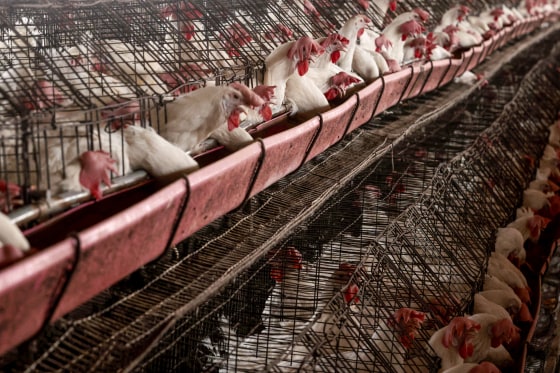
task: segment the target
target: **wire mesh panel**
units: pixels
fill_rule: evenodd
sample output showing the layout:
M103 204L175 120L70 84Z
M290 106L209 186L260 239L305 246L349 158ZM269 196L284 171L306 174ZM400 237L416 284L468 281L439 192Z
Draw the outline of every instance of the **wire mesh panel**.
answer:
M136 371L368 371L393 372L438 370L437 360L426 340L451 317L466 311L485 271L487 252L496 227L501 225L521 198L519 191L534 169L527 157L537 157L546 139L546 124L554 118L560 98L557 90L558 78L546 59L526 76L530 68L513 60L512 85L489 86L496 100L486 101L488 91L475 93L458 111L441 121L433 120L381 155L372 157L363 170L344 180L349 171L339 165L353 162L358 153L365 158L376 152L370 146L381 130L388 131L406 114L427 101L421 97L374 121L298 171L250 200L247 205L211 224L158 260L74 311L49 328L36 340L27 360L20 355L3 356L3 369L16 371L53 370L84 371L129 369ZM528 117L525 103L542 97L543 104ZM296 212L310 208L315 204L321 204L309 218L300 219ZM529 52L536 61L551 50L540 46ZM328 186L343 183L337 192L320 201Z
M104 138L99 128L134 122L161 130L166 122L168 105L180 94L190 92L203 86L225 84L238 81L254 86L262 82L265 58L282 43L295 40L304 34L318 39L338 30L353 16L359 13L366 14L373 22L367 26L378 32L400 13L417 8L425 8L431 16L426 25L431 30L454 3L446 1L428 3L420 1L397 2L393 1L290 0L232 1L159 1L153 1L41 2L14 3L9 1L0 3L0 70L2 81L0 85L0 116L2 123L3 180L12 184L13 191L19 190L17 198L7 198L2 208L5 212L38 200L47 193L58 194L60 187L56 173L64 175L73 172L66 169L66 156L62 162L42 162L48 149L62 153L66 152L71 142L78 149L114 151L100 139L98 148L89 137ZM501 4L496 1L469 4L473 15ZM130 171L123 160L120 175ZM69 125L70 131L54 128Z

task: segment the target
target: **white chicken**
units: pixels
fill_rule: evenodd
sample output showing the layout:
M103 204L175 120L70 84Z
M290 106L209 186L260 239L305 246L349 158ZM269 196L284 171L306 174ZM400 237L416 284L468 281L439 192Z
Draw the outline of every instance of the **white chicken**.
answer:
M111 186L109 175L113 173L117 175L123 175L131 171L127 153L121 133L117 132L109 134L102 128L93 128L93 137L84 136L84 132L63 143L56 141L56 136L51 138L47 145L48 159L42 158L42 182L49 181L50 188L56 194L69 191L77 191L88 190L97 199L102 198L101 183ZM84 128L76 128L66 127L60 130L67 136L76 131L84 131Z
M397 372L412 371L420 367L411 366L410 369L406 369L406 360L409 358L408 353L411 348L421 326L425 319L425 313L408 308L401 308L394 313L388 321L381 317L377 328L372 338L378 352L382 353L387 361L391 363L393 369Z
M398 66L402 65L404 57L404 41L410 36L416 36L420 34L424 31L424 27L422 25L429 17L428 13L421 9L416 9L412 11L403 13L398 16L383 30L381 35L376 42L377 45L383 45L382 49L382 53L387 61L394 61Z
M498 228L496 236L495 247L496 252L505 256L518 267L526 261L526 251L524 247L524 238L520 231L511 227L505 227L503 228Z
M8 216L0 212L0 268L4 267L19 259L24 256L25 253L29 252L30 248L30 244L19 228L12 222Z
M263 84L269 86L275 86L275 106L277 107L283 104L285 96L286 86L288 79L297 72L299 76L305 75L309 68L310 60L315 56L319 56L325 51L317 42L308 37L301 37L300 39L282 44L278 47L265 58L265 63L266 69L263 81Z
M198 163L186 153L163 138L151 127L144 128L139 126L129 125L122 129L124 138L128 145L127 150L131 170L143 169L151 175L156 178L178 175L191 172L199 168Z
M518 209L518 212L523 211L521 215L517 216L516 220L508 224L507 227L514 228L520 231L523 236L523 240L525 241L529 239L534 242L538 240L541 232L546 226L548 219L542 217L534 214L532 210L526 208L524 209Z
M337 63L345 72L352 72L354 54L357 44L357 40L362 34L366 26L371 23L371 19L363 15L359 14L347 20L338 32L342 36L349 40L346 50L341 52L341 56Z
M264 104L264 100L243 85L236 82L229 86L217 86L201 88L180 97L167 105L165 111L154 108L150 113L151 124L155 127L165 123L161 131L163 137L184 151L189 151L206 138L215 130L226 122L229 130L237 128L240 122L240 115L243 110L242 105L256 107Z
M22 17L17 20L12 28L7 28L6 32L3 34L3 38L0 42L0 54L3 57L0 66L9 61L9 65L14 68L27 67L31 66L32 60L35 56L36 47L39 46L40 31L35 25L32 19L27 17Z
M441 360L441 367L440 372L461 364L469 357L473 354L474 350L473 342L482 326L479 323L466 317L455 317L450 321L448 325L436 331L430 338L428 343L434 350Z
M501 318L511 318L510 314L505 308L498 304L488 299L480 293L476 293L474 296L473 309L473 314L484 313L489 313L497 316ZM490 290L493 292L499 292L497 291L504 292L501 290Z
M1 212L0 213L0 247L7 245L10 245L23 252L29 251L30 245L27 239L23 234L19 228L12 222L10 218Z
M510 286L518 297L525 303L530 303L530 289L524 274L504 256L494 251L489 258L488 267L488 274L496 277Z
M313 61L312 60L309 66L311 68L324 68L332 64L336 64L340 58L341 52L345 51L348 44L349 44L349 40L343 36L337 33L331 33L326 37L315 40L324 49L324 53L319 56Z
M365 29L360 39L360 43L356 48L353 61L353 69L362 76L366 76L366 79L372 79L376 77L375 73L377 69L378 75L383 75L391 71L390 70L387 62L381 53L380 54L382 45L377 45L377 43L380 33L374 30L369 29ZM371 65L372 58L375 66ZM383 39L379 39L379 41L383 41Z
M512 322L510 318L502 318L493 314L483 313L471 315L469 319L475 322L481 326L480 331L476 333L472 341L473 347L473 351L472 355L465 358L465 362L470 363L479 363L485 360L489 360L500 368L505 368L513 365L513 360L508 351L504 348L503 343L510 343L515 336L519 334L519 329Z
M552 192L545 193L539 190L531 189L527 189L523 191L523 206L531 209L537 211L550 206L549 198L556 195Z
M287 81L285 95L286 99L293 103L292 114L293 115L297 114L298 117L302 119L307 119L327 110L331 107L327 98L324 93L311 78L306 75L302 76L294 74ZM324 71L318 71L321 73Z
M117 75L124 74L128 75L130 80L134 82L136 86L140 88L147 94L163 94L167 92L167 86L157 75L166 73L166 71L156 58L158 55L157 49L152 51L148 48L143 48L136 46L114 39L108 39L102 40L98 44L103 53L103 58L106 62L107 67L112 73Z
M90 51L86 48L80 48L74 47L57 51L52 51L52 58L56 67L56 74L48 74L52 79L52 85L61 91L67 98L71 98L70 102L74 102L77 106L88 108L93 106L101 108L131 100L137 97L136 93L131 88L131 87L115 77L106 74L92 68L93 58Z

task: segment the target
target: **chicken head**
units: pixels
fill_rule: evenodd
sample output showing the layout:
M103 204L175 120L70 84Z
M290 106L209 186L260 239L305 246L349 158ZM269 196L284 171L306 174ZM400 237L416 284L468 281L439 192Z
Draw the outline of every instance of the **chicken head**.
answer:
M309 61L316 55L320 55L324 52L324 48L318 43L308 36L303 36L296 41L293 45L288 52L287 57L295 61L296 63L298 73L301 77L306 74L309 68Z
M269 104L274 96L274 93L276 86L263 85L259 85L253 88L253 92L263 99L266 102L260 106L259 113L266 122L272 118L272 110Z
M242 107L242 105L259 106L264 104L264 100L253 91L243 84L235 82L235 83L230 84L229 89L224 95L222 99L222 106L228 118L228 130L232 130L239 127L240 121L240 114L246 111Z
M405 22L400 26L399 31L402 35L402 41L406 40L409 36L415 36L425 31L425 29L419 22L414 19L412 19L412 20Z
M326 52L330 53L330 58L332 63L337 63L341 55L340 51L344 51L349 43L349 40L341 35L335 32L330 34L322 41L320 45L324 48Z
M80 155L79 160L81 165L81 169L79 177L80 184L90 191L96 200L102 198L102 192L100 186L102 182L107 186L111 186L110 172L119 173L115 166L116 161L111 158L110 154L104 151L86 151Z
M446 348L453 347L457 349L461 357L464 359L472 356L474 349L473 340L475 335L481 328L480 324L466 317L455 317L450 322L442 339L442 345Z
M425 319L425 313L409 308L401 308L394 313L391 320L389 320L389 325L396 329L399 340L406 349L411 347L418 331Z
M274 250L269 253L269 256L274 257L270 262L271 268L270 277L277 282L281 282L284 278L286 270L291 270L293 269L298 270L302 270L302 254L296 248L292 247L285 247L279 250Z
M339 264L339 268L334 272L333 277L333 282L334 290L339 291L342 287L342 294L346 303L350 304L352 302L359 303L359 299L358 295L359 291L359 285L361 281L360 277L355 274L358 268L355 264L352 264L347 262L343 262Z
M491 337L491 347L495 348L499 347L502 343L509 344L514 340L518 339L520 329L514 325L510 318L504 318L494 323L490 329Z
M382 34L375 39L376 52L381 52L382 48L388 49L392 47L392 42L384 35Z

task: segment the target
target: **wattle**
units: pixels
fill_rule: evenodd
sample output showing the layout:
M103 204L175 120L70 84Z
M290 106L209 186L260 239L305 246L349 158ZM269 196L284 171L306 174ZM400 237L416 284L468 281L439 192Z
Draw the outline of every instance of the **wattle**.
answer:
M332 63L336 63L339 59L340 57L340 51L335 51L331 53L331 61Z
M309 61L307 60L302 60L297 63L298 74L301 76L305 75L308 71L309 67Z
M233 111L228 118L228 130L231 131L239 127L240 121L240 110L237 109Z

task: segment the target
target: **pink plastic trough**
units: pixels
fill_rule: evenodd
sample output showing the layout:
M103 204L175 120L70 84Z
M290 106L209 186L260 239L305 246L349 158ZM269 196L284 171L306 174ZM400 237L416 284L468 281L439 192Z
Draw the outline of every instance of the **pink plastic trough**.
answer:
M358 101L358 105L351 124L350 125L350 131L370 121L373 116L382 94L384 90L384 79L378 79L365 87L355 94L356 98Z
M432 64L426 63L417 63L412 65L411 64L412 72L412 77L407 89L405 93L403 98L407 99L415 97L421 94L424 90L425 85L432 75Z
M412 76L412 72L411 68L406 67L395 73L390 74L380 77L383 83L383 90L375 110L374 115L377 115L398 103L402 98L403 94L409 83Z
M311 148L306 158L306 162L323 152L331 146L341 140L347 132L350 125L358 103L356 95L353 95L340 105L326 112L319 114L320 120L320 127L319 132L313 143Z
M188 202L182 215L174 238L171 244L175 244L185 239L200 229L224 214L240 206L244 201L249 192L258 169L263 152L260 142L255 142L219 160L188 175Z
M253 196L274 183L283 177L296 170L303 164L314 140L318 135L320 128L320 118L317 116L294 127L275 135L263 139L264 155L259 171L251 191L249 197Z

